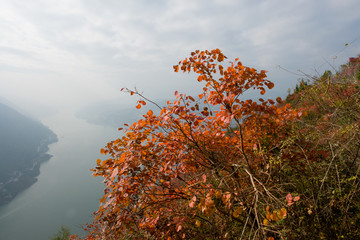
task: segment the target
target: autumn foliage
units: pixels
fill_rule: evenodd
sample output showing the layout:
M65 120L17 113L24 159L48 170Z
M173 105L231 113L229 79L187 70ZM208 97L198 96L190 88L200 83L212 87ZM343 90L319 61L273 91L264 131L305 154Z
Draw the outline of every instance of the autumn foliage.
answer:
M245 91L258 92L262 95L275 84L266 79L266 72L243 66L238 59L225 65L226 58L219 49L209 51L197 51L174 67L175 72L192 72L197 74L197 81L203 84L203 91L196 96L175 92L176 100L159 109L159 115L150 110L139 120L126 128L124 136L109 143L100 151L108 157L106 161L98 160L93 175L103 177L106 186L99 210L95 214L93 222L88 225L88 239L291 239L295 237L304 237L301 232L322 213L316 204L327 204L320 193L329 187L326 183L319 180L323 173L329 174L327 161L334 157L328 146L328 141L322 142L320 138L307 139L303 117L308 117L306 107L293 108L280 98L265 100L260 97L257 101L241 99ZM137 91L126 90L132 95L141 96L136 109L150 102ZM308 185L313 185L314 191L318 191L319 195L305 189ZM354 188L342 190L354 194ZM320 236L321 231L314 230L314 236ZM317 180L313 170L319 171Z

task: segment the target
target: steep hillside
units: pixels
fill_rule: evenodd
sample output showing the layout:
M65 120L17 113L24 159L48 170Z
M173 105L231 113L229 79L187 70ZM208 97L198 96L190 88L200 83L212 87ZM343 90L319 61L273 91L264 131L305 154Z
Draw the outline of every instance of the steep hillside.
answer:
M283 145L295 145L291 152L284 152L292 162L287 166L283 166L287 171L283 181L291 186L291 190L301 195L301 201L293 207L293 212L286 223L291 231L288 235L294 238L319 239L359 239L360 233L358 226L360 225L360 132L360 56L356 58L350 58L348 63L341 66L339 70L334 73L327 71L320 77L300 81L294 92L287 97L286 102L296 109L300 109L305 113L296 124L292 133ZM294 166L296 162L301 163L301 171L295 171Z
M36 177L39 173L39 167L41 162L48 160L51 156L46 153L48 150L48 144L57 141L56 135L49 129L39 122L24 116L10 107L0 103L0 188L0 205L8 202L14 198L16 194L25 189L35 182L36 182Z

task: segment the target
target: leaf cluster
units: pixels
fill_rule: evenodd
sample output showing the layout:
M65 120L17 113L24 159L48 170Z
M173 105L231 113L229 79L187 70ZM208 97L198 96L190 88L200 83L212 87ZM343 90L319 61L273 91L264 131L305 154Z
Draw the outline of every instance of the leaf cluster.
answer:
M193 72L198 75L197 80L203 84L203 91L195 97L175 92L176 100L159 109L160 113L156 114L151 110L138 121L126 127L124 136L108 143L101 152L109 157L104 161L98 160L93 175L103 177L106 186L99 210L95 213L94 220L88 227L89 234L87 239L316 239L357 239L360 233L356 227L359 223L359 146L359 80L356 72L343 79L343 72L318 79L312 85L304 84L284 101L280 98L272 99L245 100L241 98L244 91L258 91L263 94L275 85L266 78L266 71L259 71L245 66L237 59L224 66L225 57L219 49L210 51L196 51L174 67L174 71ZM132 95L140 95L137 108L141 107L150 101L135 90L127 90ZM350 69L358 68L358 62L349 64Z

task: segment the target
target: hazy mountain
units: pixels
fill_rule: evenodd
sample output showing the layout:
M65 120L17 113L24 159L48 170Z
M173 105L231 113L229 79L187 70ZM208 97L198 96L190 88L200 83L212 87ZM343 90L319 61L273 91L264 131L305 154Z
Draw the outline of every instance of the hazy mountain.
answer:
M99 125L115 127L116 128L124 127L124 123L131 125L133 123L139 120L145 114L151 109L155 114L159 114L161 109L158 108L167 106L167 100L159 100L154 102L159 105L157 106L147 101L146 105L141 107L141 109L136 109L136 103L131 107L111 102L97 102L82 108L76 112L76 116L80 118L85 120L90 123ZM208 107L210 106L199 104L200 110L204 107ZM219 109L216 107L212 107L212 110ZM169 101L173 102L174 100Z
M85 120L90 123L95 124L114 127L116 128L123 127L123 123L131 124L141 118L143 114L146 114L149 109L153 109L154 113L158 113L160 111L157 107L150 103L144 106L140 109L135 109L136 103L130 107L119 104L108 102L99 102L89 105L77 111L76 116L80 118ZM159 106L166 106L166 101L160 101Z
M12 108L0 102L0 205L10 201L20 192L36 182L36 178L39 174L40 163L49 159L51 156L47 153L49 144L57 141L56 135L49 129L39 122L30 118L25 116Z

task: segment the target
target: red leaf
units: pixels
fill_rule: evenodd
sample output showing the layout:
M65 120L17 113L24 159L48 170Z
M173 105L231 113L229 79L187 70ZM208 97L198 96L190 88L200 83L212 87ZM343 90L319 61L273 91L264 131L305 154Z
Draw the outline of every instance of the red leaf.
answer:
M292 202L293 200L293 198L290 192L286 197L286 201L288 202Z

